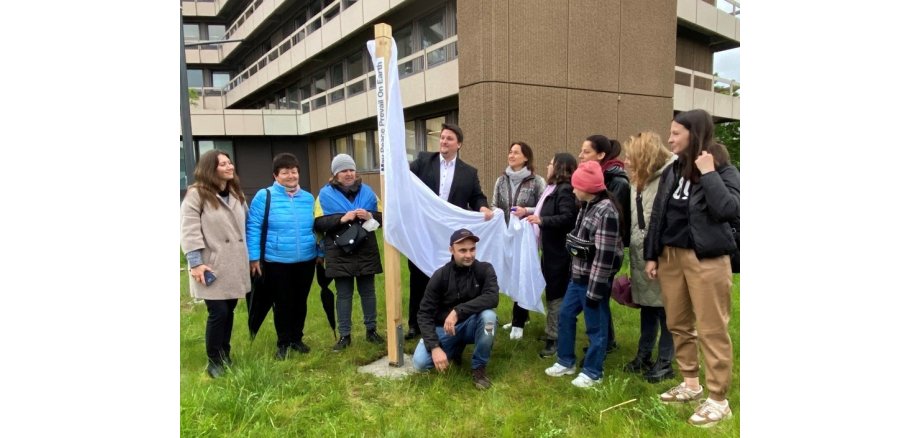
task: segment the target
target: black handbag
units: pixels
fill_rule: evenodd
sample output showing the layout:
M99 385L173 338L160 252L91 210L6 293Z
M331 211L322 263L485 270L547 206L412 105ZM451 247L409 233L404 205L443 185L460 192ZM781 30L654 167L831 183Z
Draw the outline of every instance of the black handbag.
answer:
M368 232L361 225L356 222L351 222L347 228L335 235L334 244L345 252L346 254L350 254L356 250L368 237Z

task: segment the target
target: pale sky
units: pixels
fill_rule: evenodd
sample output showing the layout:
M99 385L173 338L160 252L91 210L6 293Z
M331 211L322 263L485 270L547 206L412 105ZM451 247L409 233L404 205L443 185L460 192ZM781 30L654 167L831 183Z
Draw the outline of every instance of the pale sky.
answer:
M732 49L714 53L713 58L713 72L718 74L719 76L741 82L740 73L740 48Z

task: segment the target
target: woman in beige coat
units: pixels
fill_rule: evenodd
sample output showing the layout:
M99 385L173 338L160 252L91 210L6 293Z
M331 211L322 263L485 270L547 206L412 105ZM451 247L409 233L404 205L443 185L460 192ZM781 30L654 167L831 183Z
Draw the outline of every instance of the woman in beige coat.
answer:
M671 364L674 357L674 341L668 329L658 281L647 279L644 274L645 263L643 245L659 184L661 173L676 157L662 142L659 136L654 132L646 131L630 137L624 147L626 158L625 162L630 182L631 225L630 254L632 301L640 306L640 336L637 355L633 360L625 365L624 372L642 373L649 382L657 382L675 377ZM660 328L657 362L651 359Z
M208 311L205 339L208 362L207 371L210 376L216 378L223 374L224 366L230 366L230 343L234 309L239 298L243 298L250 288L249 266L245 233L247 208L246 201L233 165L227 152L212 150L201 156L195 170L195 183L189 188L181 205L181 247L188 261L191 296L205 300Z

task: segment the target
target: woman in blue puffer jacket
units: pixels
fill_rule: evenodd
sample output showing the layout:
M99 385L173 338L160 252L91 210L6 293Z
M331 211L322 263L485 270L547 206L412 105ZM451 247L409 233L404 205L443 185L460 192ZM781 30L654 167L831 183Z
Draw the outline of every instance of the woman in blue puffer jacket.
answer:
M251 274L255 276L263 276L263 287L273 298L274 323L278 339L276 358L284 361L290 348L303 354L309 352L309 347L302 341L307 309L307 298L312 284L317 254L313 222L314 196L299 187L299 162L293 154L283 153L276 156L273 161L274 185L256 193L252 201L247 221L247 237ZM267 191L271 192L265 248L264 264L260 264L262 237L261 231L265 213Z

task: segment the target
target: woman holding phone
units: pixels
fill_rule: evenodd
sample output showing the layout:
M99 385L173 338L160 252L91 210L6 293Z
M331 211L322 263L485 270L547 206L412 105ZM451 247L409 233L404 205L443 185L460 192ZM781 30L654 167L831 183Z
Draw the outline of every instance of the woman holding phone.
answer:
M250 284L245 226L247 206L234 166L226 152L212 149L201 156L195 170L195 183L189 188L181 205L181 247L188 261L191 294L194 298L203 299L208 311L205 338L206 353L208 358L207 373L214 378L222 376L225 366L230 366L230 343L234 312L238 299L243 298L250 289Z

